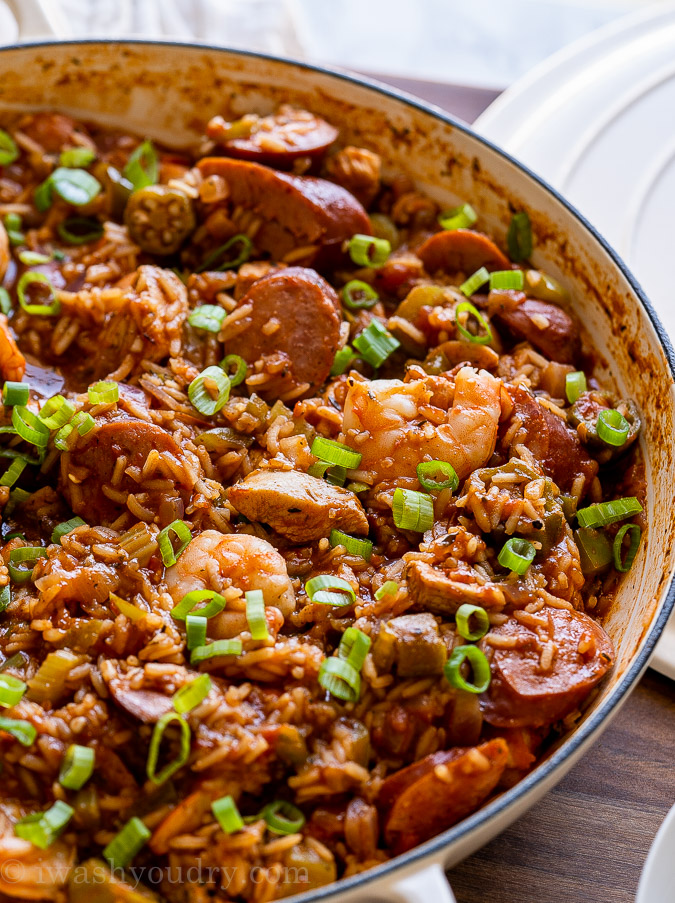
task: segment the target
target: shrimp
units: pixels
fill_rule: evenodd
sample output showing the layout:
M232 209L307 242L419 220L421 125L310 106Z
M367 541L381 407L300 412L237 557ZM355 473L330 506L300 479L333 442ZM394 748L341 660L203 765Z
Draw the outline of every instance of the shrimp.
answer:
M246 534L222 534L214 530L206 530L191 542L175 564L166 571L166 584L176 605L191 591L209 589L221 592L231 586L243 591L262 590L268 623L277 632L284 620L295 610L295 594L283 557L268 541ZM248 629L245 608L234 603L209 621L209 636L218 639L230 638ZM275 610L281 613L281 617L276 615Z
M424 460L440 460L452 464L460 480L487 463L494 451L501 411L500 381L485 370L476 370L468 366L462 368L455 377L454 396L449 406L452 384L446 377L427 377L403 383L399 380L352 381L346 399L341 440L362 453L360 470L372 474L376 482L416 476L416 466Z
M46 850L39 849L30 842L14 835L13 827L15 822L26 814L24 810L12 802L4 802L0 811L0 859L3 863L3 867L0 871L0 896L4 898L19 898L23 900L54 900L63 899L63 889L74 866L76 849L59 839Z
M13 336L12 336L7 318L4 314L0 314L0 373L4 380L18 381L22 381L25 371L26 362L24 357L19 349Z

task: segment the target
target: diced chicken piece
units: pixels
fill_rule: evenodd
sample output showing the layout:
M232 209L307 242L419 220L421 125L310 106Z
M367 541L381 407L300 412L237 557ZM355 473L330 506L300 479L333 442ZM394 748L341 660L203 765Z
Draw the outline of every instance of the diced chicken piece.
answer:
M447 616L453 615L463 603L468 602L479 605L489 610L502 608L506 600L502 591L495 583L487 583L483 585L476 583L466 583L452 577L452 571L445 571L418 560L412 560L406 568L406 576L409 592L418 605L434 613Z
M325 166L325 173L328 178L350 191L364 207L368 208L380 190L381 162L379 155L365 148L351 146L347 146L326 161Z

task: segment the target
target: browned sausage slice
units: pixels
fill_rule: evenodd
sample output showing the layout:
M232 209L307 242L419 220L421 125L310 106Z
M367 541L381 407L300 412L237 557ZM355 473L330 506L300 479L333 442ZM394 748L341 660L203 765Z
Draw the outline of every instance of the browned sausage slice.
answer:
M233 138L228 137L228 124L219 116L213 118L207 126L207 135L221 145L226 154L239 159L252 161L282 168L289 168L298 157L320 157L338 137L338 130L323 119L305 110L284 105L274 114L260 118L253 122L249 136Z
M507 763L509 756L507 743L501 738L495 738L477 747L467 748L458 747L451 750L434 753L388 777L383 783L378 802L385 812L384 838L397 856L454 824L480 806L496 786Z
M240 301L238 310L247 312L233 321L235 332L231 340L226 329L224 338L226 349L237 353L250 364L263 360L263 370L248 378L249 386L264 398L296 398L315 391L327 380L339 342L340 332L339 300L333 288L313 270L300 267L289 267L257 280Z
M482 267L486 267L489 271L511 269L512 264L489 237L479 232L464 229L438 232L426 240L416 251L417 256L421 259L428 273L432 275L439 271L450 273L461 272L470 275Z
M372 230L369 219L364 209L349 192L340 186L323 179L306 176L296 176L273 170L255 163L221 157L200 159L198 166L203 176L220 175L226 180L229 190L229 203L253 210L263 220L255 239L256 246L277 261L283 261L286 256L303 248L308 249L301 261L306 264L321 258L327 265L340 259L342 243L356 233L371 234Z
M505 327L515 338L527 340L534 347L551 360L567 364L573 364L578 352L579 340L576 327L570 316L557 305L537 300L526 298L525 293L513 291L490 292L487 310L498 326Z
M514 618L491 630L481 644L491 661L492 680L488 691L480 701L485 721L497 727L536 727L550 724L564 717L576 708L612 666L614 655L612 642L599 624L579 611L546 607L536 614L542 626L527 626ZM491 637L501 644L495 648L491 644ZM512 642L516 644L510 647L504 645Z

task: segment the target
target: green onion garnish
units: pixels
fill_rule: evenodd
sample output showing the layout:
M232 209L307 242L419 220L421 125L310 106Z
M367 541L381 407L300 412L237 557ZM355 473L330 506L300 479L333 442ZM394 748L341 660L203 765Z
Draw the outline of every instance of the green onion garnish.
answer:
M579 396L587 391L587 383L585 373L581 371L566 373L565 382L565 390L567 399L570 404L574 404L577 400Z
M444 674L449 683L455 688L478 694L485 692L489 687L491 678L490 667L486 657L480 649L473 645L463 645L454 648L444 667ZM462 676L461 667L466 660L471 665L473 682L469 682Z
M40 410L38 416L44 425L50 430L58 429L67 423L71 421L75 413L75 408L71 402L61 395L56 395L46 401Z
M305 823L305 817L301 811L294 805L284 800L277 800L264 807L260 815L265 821L269 830L280 835L290 835L296 833L301 830Z
M206 644L207 626L208 622L206 618L200 615L188 614L185 620L187 643L188 650L192 650Z
M220 367L214 365L208 367L197 377L191 383L188 389L188 396L194 407L201 413L207 416L211 416L221 410L229 398L231 383L228 377ZM210 390L210 386L216 390L215 394Z
M158 182L159 174L159 162L157 153L151 141L147 140L139 145L130 156L122 172L123 177L132 184L133 190L137 190L154 185Z
M129 864L151 837L151 832L138 817L132 817L107 846L103 849L103 856L113 869L123 869Z
M59 166L67 168L84 168L90 165L96 157L96 153L92 149L85 147L74 147L62 151L59 158Z
M346 372L347 369L356 356L355 352L353 350L349 345L345 345L336 352L330 372L330 376L339 376Z
M263 593L259 589L245 592L246 610L246 615L250 633L253 640L258 641L262 641L269 638L269 634L265 614L265 607Z
M391 252L391 245L389 241L385 239L367 235L359 234L355 234L349 241L347 247L351 259L356 265L364 267L381 267L387 260Z
M505 543L500 552L498 558L499 564L511 571L521 576L525 574L529 568L536 555L536 550L533 544L527 540L519 538L512 537Z
M17 257L19 258L20 262L27 266L36 266L50 262L52 259L51 255L48 255L41 253L28 250L23 250L18 252Z
M346 480L347 472L346 468L340 465L335 466L325 461L319 461L311 465L308 469L307 474L322 479L324 478L333 485L344 486Z
M13 212L5 215L3 222L8 232L21 230L22 226L22 217L18 214Z
M245 380L247 373L247 363L243 358L235 354L229 354L221 361L220 366L228 376L231 386L235 387L239 385Z
M616 447L624 445L630 432L630 425L628 421L618 410L612 409L603 409L598 415L596 427L599 438L607 444Z
M177 713L184 714L196 708L209 694L212 686L210 678L208 674L202 674L194 680L186 684L175 693L172 698L174 708Z
M620 572L624 573L630 570L636 556L639 546L642 532L640 527L636 524L625 524L620 528L615 537L612 550L613 559L615 568ZM623 545L626 534L629 534L630 545L625 555L622 559L623 549Z
M71 217L64 220L57 225L57 231L62 240L71 245L80 245L100 239L104 232L104 227L100 222L94 219L81 217Z
M533 249L533 239L530 218L526 212L519 212L513 216L507 232L507 245L510 258L515 262L520 262L530 257Z
M481 345L488 344L492 341L492 334L490 326L485 319L473 304L469 301L459 302L455 309L455 324L457 329L463 337L472 343ZM483 334L475 334L469 331L460 321L460 315L466 312L475 318L480 328L484 330Z
M76 744L71 744L64 757L59 774L59 782L65 789L80 790L93 774L95 762L95 751L91 748Z
M88 412L78 411L70 422L64 425L57 433L54 440L54 444L57 449L64 450L67 448L67 440L71 433L76 429L80 436L84 436L94 428L95 424L94 418Z
M484 608L468 603L464 603L458 609L455 616L457 632L463 639L474 642L482 638L487 632L490 626L489 617ZM475 627L472 631L471 622L473 618Z
M490 290L522 290L524 285L524 273L520 270L505 270L503 271L495 271L490 273L489 280Z
M341 292L342 301L345 307L351 310L370 309L378 302L379 298L378 294L369 284L359 280L350 280L343 288Z
M6 486L10 487L15 484L23 472L28 463L24 457L16 457L11 463L7 469L0 478L0 486Z
M25 682L8 674L0 674L0 706L7 708L13 707L21 700L26 691L27 687Z
M455 470L448 462L436 460L422 462L417 465L417 474L420 485L429 491L438 491L449 489L453 492L458 488L459 480ZM441 475L446 479L437 479Z
M397 582L392 580L387 580L375 593L375 599L379 601L383 599L387 595L392 595L398 592L399 586Z
M116 403L119 399L119 385L114 381L99 381L88 387L87 392L89 400L92 405Z
M480 288L489 281L490 275L488 271L485 267L482 267L471 275L460 287L460 291L468 297L472 296Z
M54 289L46 275L40 272L34 271L28 271L23 273L18 282L17 287L17 296L21 307L29 314L43 316L53 316L58 314L61 309L61 302L57 297ZM26 293L27 288L31 285L47 286L49 294L47 303L34 303L29 300Z
M400 530L410 530L423 533L433 527L434 519L433 499L430 495L413 490L399 488L394 491L392 508L394 523Z
M305 590L312 603L344 606L352 604L356 599L356 595L350 584L342 578L332 575L319 575L307 581L305 585Z
M208 271L217 272L237 268L249 259L253 246L251 239L245 234L241 233L234 236L210 253L195 271L197 273ZM242 247L236 255L228 255L229 250L238 245Z
M34 742L37 736L37 731L33 724L27 721L0 716L0 731L7 733L14 737L20 744L26 747L30 747Z
M321 664L318 676L318 683L333 696L343 701L356 702L360 698L361 678L359 673L352 664L340 657L331 657L325 659Z
M400 342L383 326L379 320L373 319L369 324L353 341L353 345L361 354L364 360L376 369L400 346Z
M353 469L358 468L362 458L362 454L353 450L345 444L319 436L314 439L311 448L311 454L330 464L342 466L348 469Z
M14 827L15 835L30 842L40 849L45 850L54 842L65 829L74 814L74 809L63 801L57 800L49 809L43 812L29 815L17 821Z
M174 711L168 712L159 719L155 725L150 743L146 769L147 778L158 786L164 783L186 763L190 752L191 731L187 721ZM180 749L177 757L166 765L157 774L157 765L163 736L169 725L178 724L180 731Z
M97 197L101 190L101 185L95 177L85 170L59 167L36 189L34 196L36 205L41 212L45 212L51 206L53 193L55 193L65 201L74 206L84 206Z
M577 512L578 521L581 527L600 527L615 523L642 512L642 506L635 497L626 497L616 500L596 503L582 509Z
M0 588L0 613L4 612L8 607L11 602L11 592L9 584L6 584ZM3 663L0 667L0 671L4 670L8 665L8 663L16 656L12 656ZM9 537L4 537L8 541ZM16 655L20 655L18 652Z
M52 189L50 179L48 178L35 188L33 195L35 205L39 212L45 213L52 205Z
M354 537L339 530L332 529L329 538L330 547L335 547L339 545L344 546L348 553L362 557L367 561L371 559L373 545L371 540Z
M25 406L15 405L12 410L12 424L16 432L23 440L40 448L46 447L49 439L49 428L40 420L38 416Z
M244 821L240 814L232 796L225 796L213 802L211 808L214 815L224 833L231 834L241 830L244 826Z
M345 631L341 639L338 649L338 656L346 661L350 664L359 672L362 668L371 645L371 638L362 631L350 625Z
M0 311L6 315L9 315L12 311L13 307L11 299L8 292L4 287L0 287Z
M438 217L438 221L442 229L448 231L469 228L474 225L478 218L474 209L468 202L453 208L442 212Z
M28 383L11 381L6 381L3 386L2 391L2 398L4 406L26 405L30 395L30 387Z
M199 665L205 661L223 656L235 656L241 654L243 648L241 640L235 639L226 639L224 640L218 640L206 645L195 648L192 652L190 660L192 665Z
M171 610L171 616L178 621L184 621L189 614L193 613L207 619L211 618L223 611L226 606L226 600L223 596L212 590L194 590L185 595L179 604ZM198 609L194 608L201 602L209 603Z
M193 327L202 329L217 334L220 330L227 313L223 308L217 305L205 304L194 309L190 314L188 318L188 323Z
M187 547L192 539L192 534L189 527L183 520L177 519L161 530L157 537L160 553L165 567L170 567L176 564L177 559ZM171 534L175 536L178 544L175 547L172 541Z
M8 566L8 570L11 577L14 582L20 584L27 582L32 578L33 571L35 564L40 558L47 557L47 552L45 548L34 546L24 546L11 550ZM28 568L21 565L31 564Z
M4 130L0 129L0 166L7 166L14 162L19 157L19 150L13 138Z

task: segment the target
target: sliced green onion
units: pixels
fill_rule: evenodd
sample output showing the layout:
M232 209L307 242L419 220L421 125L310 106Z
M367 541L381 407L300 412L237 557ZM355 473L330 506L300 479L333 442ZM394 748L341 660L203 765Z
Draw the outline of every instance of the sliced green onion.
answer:
M400 346L400 342L383 326L379 320L373 319L369 324L353 341L353 345L361 354L364 360L376 369Z
M49 439L49 428L40 420L38 416L25 406L15 405L12 410L12 424L17 433L23 440L40 448L46 447Z
M625 524L620 528L615 537L612 550L614 565L618 571L624 573L629 571L635 559L640 543L642 532L640 527L636 524ZM624 557L622 558L624 538L628 532L630 542L629 547Z
M20 584L27 582L31 579L35 564L40 558L47 557L47 552L45 548L34 546L24 546L11 550L8 568L9 573L13 581ZM29 569L20 565L30 564Z
M254 590L245 592L246 610L246 615L252 639L256 641L260 641L268 639L269 635L265 613L265 607L263 593L259 590Z
M361 680L359 672L347 661L339 657L331 657L325 659L321 664L318 676L318 683L333 696L343 701L356 702L360 698Z
M336 352L330 372L330 376L339 376L346 372L347 369L356 356L355 352L353 350L349 345L345 345Z
M21 700L26 691L27 687L25 682L8 674L0 674L0 706L7 708L13 707Z
M290 835L299 832L305 824L305 817L299 808L289 802L282 800L277 800L265 806L261 812L261 816L265 821L269 830L280 835Z
M67 447L67 439L75 428L80 435L84 436L94 428L95 424L94 418L87 412L80 411L74 415L71 421L63 426L58 432L55 437L54 442L55 447L64 451Z
M0 287L0 310L3 314L8 315L12 312L13 307L11 299L8 292L4 287Z
M356 265L364 267L381 267L387 260L391 252L391 244L387 239L361 234L355 234L349 241L347 247L351 259Z
M87 393L91 405L115 403L119 400L119 385L114 381L99 381L88 387Z
M392 508L394 523L400 530L411 530L424 533L433 526L434 520L433 500L430 495L413 490L403 489L399 487L394 492Z
M587 391L587 381L584 371L574 371L566 374L565 381L565 390L567 399L570 404L574 404L577 400L579 396Z
M469 277L460 287L460 291L468 297L472 296L480 288L489 281L490 276L488 270L484 267L482 267Z
M85 170L59 167L48 178L50 189L68 203L74 206L82 206L87 204L97 197L101 190L101 185L95 177Z
M342 578L332 575L319 575L307 581L305 585L305 590L312 603L344 606L352 604L356 599L356 595L350 584Z
M5 130L0 129L0 166L7 166L14 162L19 157L19 150L14 140Z
M420 485L429 491L438 491L449 489L453 492L458 488L459 480L455 470L448 462L436 460L422 462L417 465L417 475ZM439 480L438 475L442 475L445 479Z
M59 774L59 782L64 788L72 790L80 790L93 774L95 762L95 751L91 748L76 744L71 744L64 757Z
M533 239L530 218L526 212L519 212L513 216L507 232L507 245L510 258L515 262L520 262L530 257L533 249Z
M8 232L11 231L20 231L22 227L22 217L18 214L13 212L5 215L4 219L4 224Z
M28 250L21 250L17 255L21 263L27 266L35 266L51 262L52 256L41 253Z
M103 849L103 856L113 869L125 869L151 837L151 832L138 817L132 817L107 846Z
M239 385L245 380L247 373L247 363L243 358L235 354L227 354L221 362L220 366L227 375L230 381L231 387L235 387Z
M362 557L367 561L371 559L373 545L371 540L354 537L341 531L333 529L330 534L329 539L330 546L333 547L340 545L344 546L348 553Z
M33 724L27 721L0 716L0 731L7 733L14 737L20 744L26 747L30 747L34 742L37 736L37 731Z
M187 649L191 650L206 644L207 625L208 621L204 616L188 614L185 620L187 641Z
M596 503L577 511L578 521L581 527L597 527L606 526L626 519L643 511L642 506L635 497L627 497L616 500Z
M11 601L11 592L9 584L6 584L0 588L0 613L4 612L8 608ZM12 656L3 663L0 667L0 671L4 670L8 666L8 662L10 662L14 656ZM8 541L9 537L8 536L4 538Z
M220 826L224 833L229 834L235 833L243 828L245 823L240 814L232 796L225 796L213 802L211 806L212 811Z
M468 603L464 603L458 609L455 616L457 632L463 639L474 642L480 639L486 634L490 627L489 616L484 608ZM471 619L474 618L475 629L471 630Z
M2 393L2 398L4 406L26 405L30 395L30 387L28 383L10 381L6 381L3 386Z
M86 522L78 516L76 516L67 521L59 524L53 529L51 536L51 543L61 544L61 538L79 527L86 526Z
M515 537L512 537L505 543L500 552L498 558L499 564L511 571L521 576L525 574L529 568L536 555L536 550L533 544L527 540Z
M351 280L342 288L341 295L344 306L351 310L370 309L378 302L379 298L378 294L369 284L359 280Z
M156 785L162 785L186 763L190 752L191 731L187 721L176 712L168 712L159 719L155 725L150 743L146 770L147 778ZM178 724L180 731L180 749L176 758L170 762L158 773L157 766L163 736L169 725Z
M325 461L319 461L311 465L307 471L309 475L322 479L324 478L333 485L344 486L347 472L345 467L341 466L335 466Z
M192 534L189 527L183 520L177 519L159 532L157 539L160 552L165 567L170 567L176 564L177 560L192 540ZM172 532L176 538L178 545L174 546L171 536Z
M612 560L612 547L605 534L594 529L581 527L574 531L574 536L579 552L582 571L585 576L595 574L609 565Z
M472 343L481 345L488 344L492 341L492 334L490 326L485 319L473 304L468 301L458 303L455 312L455 324L457 329L463 337ZM484 329L484 334L478 335L472 333L466 327L460 323L459 315L465 312L475 318L480 328Z
M452 230L469 228L476 223L478 217L473 207L468 202L453 208L442 212L438 217L438 221L442 229L448 231Z
M23 310L32 315L49 316L57 315L61 309L61 302L57 297L54 289L46 275L40 272L32 271L28 271L23 273L18 282L17 287L17 295L20 304ZM49 299L47 303L31 303L27 296L26 291L29 285L37 285L46 286L49 292Z
M51 181L48 177L46 180L36 187L33 193L34 202L38 211L44 213L52 206L52 188Z
M477 647L472 645L455 646L444 667L444 674L449 683L455 688L478 694L485 692L489 687L491 678L489 662L483 652ZM471 665L473 682L466 681L461 672L462 665L466 660Z
M194 680L186 684L175 693L172 698L174 708L177 713L182 714L188 713L198 706L209 695L212 685L209 674L202 674Z
M7 234L9 242L12 247L23 245L25 241L25 234L19 231L7 229Z
M342 466L348 469L353 469L358 468L362 458L362 454L353 450L345 444L319 436L314 439L311 448L311 454L330 464Z
M56 840L65 829L74 814L74 809L63 801L57 800L49 809L43 812L29 815L17 821L14 827L15 835L30 842L40 849L45 850Z
M226 605L226 600L223 596L212 590L194 590L185 595L179 604L171 610L171 615L175 620L184 621L188 615L192 613L208 619L215 616L225 609ZM209 603L199 609L195 607L201 602Z
M96 152L87 147L74 147L62 151L59 158L59 166L67 168L84 168L90 165L96 157Z
M249 259L253 246L251 239L245 234L241 233L234 236L225 243L217 248L207 256L195 271L197 273L208 271L217 272L237 268ZM241 245L241 250L236 254L228 256L228 252L237 245Z
M195 648L192 652L190 661L192 665L198 665L213 658L218 658L222 656L236 656L242 653L243 646L241 640L235 639L229 639L225 640L217 640L210 644Z
M399 586L397 582L392 580L387 580L375 593L375 599L380 601L387 595L392 595L398 592Z
M46 401L40 410L38 416L44 425L50 430L58 429L67 423L71 421L75 413L75 408L71 402L61 395L56 395Z
M229 398L231 383L228 377L220 367L214 365L207 368L197 377L191 383L188 389L188 396L194 407L201 413L207 416L211 416L221 410ZM210 384L214 385L217 390L217 394L213 395L206 386Z
M17 505L21 504L26 501L32 494L18 487L14 487L10 492L9 500L4 511L4 515L8 516L13 512Z
M524 275L522 270L504 270L502 271L495 271L490 274L489 280L490 290L522 290L524 285Z
M81 217L71 217L64 220L57 225L57 231L62 240L71 245L80 245L100 239L104 232L104 227L100 222L94 219Z
M0 486L6 486L10 487L14 485L20 477L28 463L25 458L20 457L16 457L11 463L7 469L0 478Z
M350 625L345 631L341 639L338 649L338 656L347 661L358 671L360 671L364 663L372 642L370 637L362 631Z
M157 184L159 176L159 161L157 153L151 141L147 140L139 145L130 156L121 174L132 184L134 191Z
M630 425L628 421L618 410L612 409L603 409L598 415L596 427L599 438L607 444L616 447L620 447L625 444L627 438L630 432Z
M217 305L205 304L194 309L188 317L188 321L191 326L202 329L216 334L219 332L227 313L223 308Z

